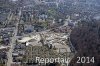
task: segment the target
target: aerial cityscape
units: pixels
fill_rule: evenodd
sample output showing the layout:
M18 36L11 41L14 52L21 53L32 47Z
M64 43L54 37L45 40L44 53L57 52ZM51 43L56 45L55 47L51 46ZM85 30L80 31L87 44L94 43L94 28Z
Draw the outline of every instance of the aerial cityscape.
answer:
M100 66L100 0L0 0L0 66Z

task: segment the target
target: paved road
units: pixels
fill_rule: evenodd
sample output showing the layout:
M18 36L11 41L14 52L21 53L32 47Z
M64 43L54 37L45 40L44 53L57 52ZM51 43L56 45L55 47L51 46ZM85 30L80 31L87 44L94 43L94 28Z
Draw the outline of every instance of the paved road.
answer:
M10 45L10 49L8 53L8 59L7 66L12 66L10 64L12 63L13 57L12 59L12 54L14 47L17 37L16 34L17 36L17 28L14 30L14 35L11 39ZM16 27L17 27L17 23L18 24L17 22Z
M16 27L14 29L14 35L11 39L10 45L10 49L7 54L8 59L7 66L11 66L11 63L13 63L13 59L12 54L14 47L16 43L14 42L16 42L18 29L19 20L15 21L17 22L16 25ZM21 10L20 10L18 18L19 17L20 19L21 14Z

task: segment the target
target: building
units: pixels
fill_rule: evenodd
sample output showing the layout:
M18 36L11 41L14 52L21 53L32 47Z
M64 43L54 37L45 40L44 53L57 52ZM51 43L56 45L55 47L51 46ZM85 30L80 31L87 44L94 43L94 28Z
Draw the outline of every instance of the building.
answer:
M24 31L24 25L23 24L19 24L18 27L18 33L16 34L21 35L22 35L22 34Z

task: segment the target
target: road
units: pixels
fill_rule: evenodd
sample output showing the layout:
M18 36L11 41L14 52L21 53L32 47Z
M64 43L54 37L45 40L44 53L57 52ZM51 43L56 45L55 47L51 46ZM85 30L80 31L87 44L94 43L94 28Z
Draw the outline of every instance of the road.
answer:
M12 66L10 64L12 63L13 57L12 59L12 54L14 47L17 37L17 35L16 37L18 29L16 28L15 28L14 32L14 36L11 38L10 47L8 54L7 53L8 59L7 66ZM16 27L18 26L18 22L16 25Z
M13 64L13 59L12 54L14 47L16 43L15 43L17 38L18 26L20 20L19 20L21 15L21 9L20 9L19 13L19 17L18 15L19 19L15 22L17 22L16 25L16 27L14 29L14 35L11 39L9 52L8 50L7 55L8 59L7 63L7 66L11 66L12 62Z

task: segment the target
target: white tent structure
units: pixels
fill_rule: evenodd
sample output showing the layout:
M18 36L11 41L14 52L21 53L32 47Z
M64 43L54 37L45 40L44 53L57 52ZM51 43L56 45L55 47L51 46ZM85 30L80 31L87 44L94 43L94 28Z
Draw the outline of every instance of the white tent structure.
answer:
M18 42L23 43L27 42L33 39L34 39L38 41L42 40L41 39L40 35L36 34L38 35L28 36L30 37L24 37L20 40L18 40Z

